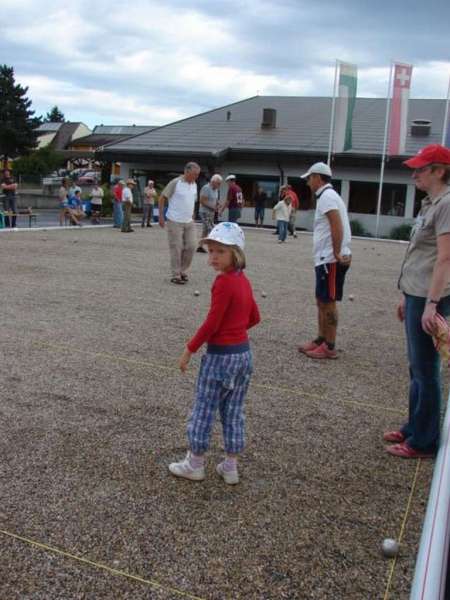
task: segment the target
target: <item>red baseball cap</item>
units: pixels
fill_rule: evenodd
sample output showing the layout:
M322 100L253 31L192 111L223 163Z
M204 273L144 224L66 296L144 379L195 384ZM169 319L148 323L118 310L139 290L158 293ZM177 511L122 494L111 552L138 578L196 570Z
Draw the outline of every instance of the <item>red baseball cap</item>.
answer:
M417 155L410 159L406 160L403 164L414 169L424 167L431 164L450 164L450 149L438 144L430 144L419 151Z

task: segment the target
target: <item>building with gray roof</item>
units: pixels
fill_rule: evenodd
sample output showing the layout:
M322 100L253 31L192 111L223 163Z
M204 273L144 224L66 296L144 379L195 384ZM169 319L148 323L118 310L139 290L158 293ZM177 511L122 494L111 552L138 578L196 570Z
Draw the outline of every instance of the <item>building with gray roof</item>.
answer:
M268 195L270 207L278 196L279 185L288 181L300 195L302 209L298 217L298 225L311 230L313 214L309 192L299 177L311 163L327 159L332 99L324 97L302 97L258 96L228 105L139 134L117 143L113 142L103 148L100 154L103 159L121 161L121 177L133 176L144 179L150 177L163 183L174 174L182 171L183 164L189 160L196 160L202 167L205 178L216 172L226 176L230 172L236 175L241 186L248 206L257 186L263 187ZM352 219L357 219L369 231L374 231L381 158L385 124L386 100L382 98L357 98L353 121L353 148L332 156L332 165L335 185L347 204ZM432 99L413 99L409 101L408 128L405 155L390 157L386 163L381 209L380 232L386 234L395 225L411 221L420 203L420 198L410 178L410 172L400 164L405 158L416 153L424 145L441 142L446 100ZM252 211L247 210L242 219L252 221Z

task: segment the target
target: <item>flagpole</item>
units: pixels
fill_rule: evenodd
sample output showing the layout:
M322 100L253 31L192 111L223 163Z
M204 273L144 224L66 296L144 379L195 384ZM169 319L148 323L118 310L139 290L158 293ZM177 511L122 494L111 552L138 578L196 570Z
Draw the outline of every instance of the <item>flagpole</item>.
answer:
M330 130L328 151L327 164L330 165L331 159L332 150L334 134L335 107L336 99L336 91L338 72L338 65L340 61L336 60L335 69L335 75L333 91L333 96L331 114Z
M387 144L387 139L388 133L391 101L393 69L394 64L391 62L390 74L389 79L386 109L385 126L383 146L381 166L380 173L380 180L379 184L377 204L376 223L375 236L378 237L380 215L383 183L384 176L385 160Z
M446 141L447 133L448 118L450 99L450 76L449 78L449 83L447 97L445 108L444 121L441 145L444 146Z

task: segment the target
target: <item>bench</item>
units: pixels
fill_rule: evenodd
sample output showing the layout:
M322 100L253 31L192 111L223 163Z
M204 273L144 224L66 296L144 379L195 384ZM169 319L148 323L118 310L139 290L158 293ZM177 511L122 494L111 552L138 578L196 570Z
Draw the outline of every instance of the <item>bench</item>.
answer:
M20 211L20 210L16 213L9 211L0 211L0 228L5 228L5 219L8 218L10 219L10 226L11 228L12 217L20 218L21 217L28 217L29 221L29 228L31 228L33 224L36 225L37 219L37 215L32 212L28 211Z

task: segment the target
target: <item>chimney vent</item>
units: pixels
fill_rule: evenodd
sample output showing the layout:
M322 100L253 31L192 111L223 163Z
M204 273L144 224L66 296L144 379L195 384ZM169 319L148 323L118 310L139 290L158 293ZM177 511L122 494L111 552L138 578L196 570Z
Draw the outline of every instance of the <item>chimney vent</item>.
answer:
M429 136L431 132L431 121L426 119L413 119L411 126L411 135L416 137L420 137Z
M262 128L271 129L276 127L276 110L271 108L264 108L263 111L263 116L261 126Z

